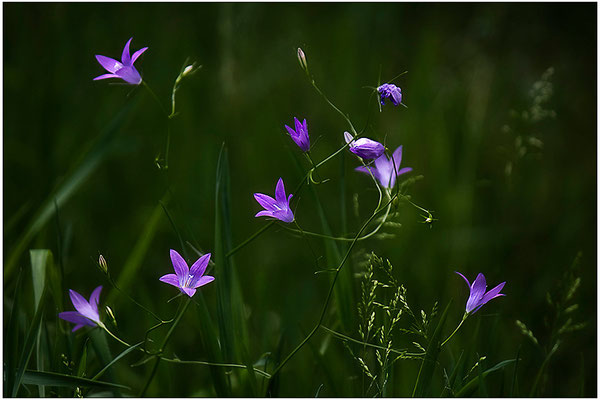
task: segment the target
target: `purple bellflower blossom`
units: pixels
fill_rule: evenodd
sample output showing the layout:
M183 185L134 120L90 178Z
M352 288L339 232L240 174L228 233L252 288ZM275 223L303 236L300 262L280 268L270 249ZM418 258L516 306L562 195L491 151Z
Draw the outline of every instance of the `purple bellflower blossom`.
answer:
M104 326L100 320L98 308L98 304L101 290L102 290L102 286L98 286L91 294L89 302L81 295L73 290L69 290L70 297L74 307L78 311L69 311L58 313L59 318L67 321L76 324L72 331L73 332L85 326Z
M305 118L302 123L294 116L295 130L286 125L285 126L293 141L305 152L309 151L310 147L310 142L308 133L307 122Z
M191 297L193 296L198 288L215 280L213 276L204 275L212 253L208 253L200 257L189 269L188 265L181 255L176 251L172 249L169 251L175 274L167 274L159 278L160 281L174 286L180 289L181 292Z
M486 284L486 280L483 274L479 273L471 285L465 276L460 273L455 271L459 275L463 278L469 287L470 293L466 306L465 315L468 315L476 312L491 299L501 296L505 296L505 294L500 293L506 282L501 283L486 293L487 286Z
M378 87L377 90L380 95L380 101L382 106L385 105L384 100L389 97L391 101L396 107L400 104L402 100L402 96L401 89L395 85L386 83Z
M399 168L402 160L402 146L399 146L394 152L390 159L386 154L383 154L374 161L374 167L367 167L361 166L356 168L357 171L369 174L369 168L373 175L380 183L382 187L390 189L394 187L396 182L396 178L405 173L412 171L412 167Z
M346 143L349 143L349 149L351 152L364 159L376 159L382 155L385 151L385 147L380 143L376 141L366 138L361 138L353 141L353 137L348 131L344 132L344 136Z
M129 48L132 38L127 41L122 53L121 62L106 56L98 55L95 56L102 67L106 69L109 73L98 76L93 80L98 80L110 78L119 78L132 85L138 85L143 81L137 69L133 65L139 56L149 48L145 47L137 51L131 56Z
M277 219L283 222L290 223L294 221L294 216L289 204L290 201L293 196L291 193L286 199L285 187L282 178L279 178L276 186L275 195L275 199L267 195L259 193L255 193L254 196L256 200L265 210L258 212L254 217L259 217L263 216Z

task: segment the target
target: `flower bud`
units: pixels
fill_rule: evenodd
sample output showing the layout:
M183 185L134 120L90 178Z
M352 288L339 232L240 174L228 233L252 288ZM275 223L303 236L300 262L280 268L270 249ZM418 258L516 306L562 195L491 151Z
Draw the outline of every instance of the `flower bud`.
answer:
M193 72L194 65L189 65L183 70L182 77L184 77L188 75Z
M344 132L344 136L345 140L349 145L349 149L351 152L364 159L376 159L382 155L385 151L385 147L380 143L376 141L366 138L362 138L354 140L352 136L349 132Z
M108 274L108 266L106 261L102 254L101 256L100 254L98 261L98 265L101 270L106 274Z
M114 314L111 308L107 305L106 304L105 309L107 314L110 318L112 323L113 323L115 327L117 326L117 322Z
M305 54L301 48L298 48L297 52L297 56L301 67L303 70L307 72L308 70L307 62Z

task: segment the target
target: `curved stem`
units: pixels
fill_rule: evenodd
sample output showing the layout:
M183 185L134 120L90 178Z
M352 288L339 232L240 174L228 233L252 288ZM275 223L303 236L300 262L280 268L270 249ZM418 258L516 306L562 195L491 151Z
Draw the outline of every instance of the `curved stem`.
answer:
M147 81L142 81L143 86L145 87L159 106L161 110L168 119L168 114L166 110L156 94L146 82Z
M132 347L132 346L118 337L110 331L107 327L102 324L100 327L105 331L112 337L120 343L126 346L127 347Z
M457 327L449 336L445 341L440 344L440 348L444 346L454 335L460 328L464 322L467 318L469 314L467 313L465 313L461 321Z
M110 276L107 276L109 283L122 294L124 295L131 301L158 321L162 321L163 320L150 310L145 307L139 303L128 294L118 287L118 286Z
M171 359L163 357L160 357L162 361L174 363L185 364L192 364L212 366L220 367L231 368L247 369L247 366L238 364L224 363L216 363L204 361L197 360L193 360L187 361L188 360ZM256 373L268 379L272 376L265 371L255 368L253 368Z
M242 248L244 247L263 233L269 228L276 223L274 222L276 221L270 221L270 222L262 227L257 231L241 243L234 248L229 251L225 256L228 257L232 256L234 254Z

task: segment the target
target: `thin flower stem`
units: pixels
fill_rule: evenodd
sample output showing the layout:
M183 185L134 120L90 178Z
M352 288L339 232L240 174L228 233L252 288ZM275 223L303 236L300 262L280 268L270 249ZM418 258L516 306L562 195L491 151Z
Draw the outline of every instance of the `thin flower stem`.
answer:
M389 350L385 347L361 341L345 335L341 333L327 327L321 324L321 328L335 336L343 340L349 341L366 346L383 350ZM399 350L392 348L389 351L402 355L413 357L417 357L424 356L426 353L410 353L404 350Z
M248 369L246 365L235 364L225 363L216 363L204 361L197 360L193 360L187 361L188 360L171 359L163 357L160 357L162 361L173 363L186 364L194 364L212 366L230 368ZM256 373L268 379L272 376L264 371L256 368L253 368Z
M108 280L114 288L118 290L120 293L124 295L131 301L136 305L149 314L155 319L158 321L164 322L163 320L150 310L145 307L139 303L128 294L121 289L112 278L112 277L107 274L108 276L107 275Z
M224 256L229 257L231 256L251 242L263 233L269 228L275 224L275 221L270 221L270 222L262 227L257 231L241 243L231 250Z
M343 113L339 108L335 106L321 90L316 84L315 80L310 78L309 77L311 84L315 89L324 99L328 104L346 120L349 125L352 132L355 137L357 133L357 132L352 123L346 114Z
M168 115L169 115L161 102L158 97L148 84L147 85L146 81L142 81L143 86L145 87L159 106L161 110L168 119Z
M159 348L159 355L163 352L165 347L174 331L191 302L191 298L188 297L185 302L183 306L177 316L174 322L171 326ZM139 397L144 397L147 390L156 372L159 363L161 359L160 355L155 356L156 360L151 372L141 392Z
M467 313L465 313L461 321L457 327L449 336L445 341L440 344L440 348L444 346L454 335L460 328L464 322L467 318L469 314Z
M306 337L301 342L275 369L271 374L271 379L277 375L285 365L310 339L314 335L321 325L326 313L337 279L342 268L351 253L352 249L361 233L372 220L381 210L374 213L363 225L357 234L354 240L350 243L349 247L339 265L337 268L327 295L324 305L317 323ZM391 203L395 197L395 196L388 201Z
M127 347L132 347L132 346L118 337L109 330L106 326L102 325L101 328L105 331L112 337L119 342Z

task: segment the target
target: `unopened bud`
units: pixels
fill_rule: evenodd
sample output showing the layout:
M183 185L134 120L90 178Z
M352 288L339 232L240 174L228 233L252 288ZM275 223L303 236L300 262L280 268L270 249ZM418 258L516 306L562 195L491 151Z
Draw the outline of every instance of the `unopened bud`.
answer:
M182 76L184 77L188 75L193 72L194 65L188 65L183 71Z
M308 71L307 61L306 58L305 54L301 48L298 48L297 52L297 56L301 67L303 70Z
M108 266L106 261L102 254L101 256L100 254L98 261L98 264L101 270L106 274L108 274Z
M117 326L117 322L114 314L111 308L107 305L106 304L105 309L107 314L110 318L115 327Z

